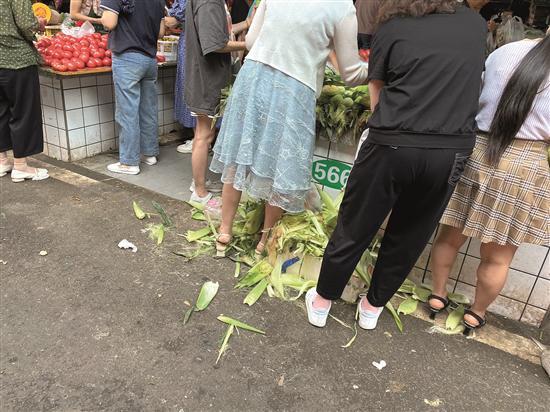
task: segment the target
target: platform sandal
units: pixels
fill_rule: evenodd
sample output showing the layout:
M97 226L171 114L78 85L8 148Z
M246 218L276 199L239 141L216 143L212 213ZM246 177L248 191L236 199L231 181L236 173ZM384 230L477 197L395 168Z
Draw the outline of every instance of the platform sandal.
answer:
M463 333L465 336L469 336L472 331L476 329L479 329L486 325L487 322L486 319L481 317L471 310L469 309L465 309L464 314L467 315L471 316L477 320L475 321L479 321L477 325L472 325L468 323L464 318L463 320L463 324L465 328Z
M447 309L451 303L450 299L446 299L440 296L432 294L430 294L427 302L430 313L430 318L431 320L435 320L436 316L441 312ZM441 308L435 308L430 305L429 301L433 299L440 301L444 306Z
M267 242L261 241L257 244L256 250L255 248L255 253L257 256L261 256L264 254ZM272 230L270 229L266 229L261 231L262 235L262 239L265 233L268 233Z
M225 257L226 255L227 250L232 240L232 236L229 234L219 234L216 239L216 247L217 257ZM221 241L222 237L226 239L229 239L225 242Z

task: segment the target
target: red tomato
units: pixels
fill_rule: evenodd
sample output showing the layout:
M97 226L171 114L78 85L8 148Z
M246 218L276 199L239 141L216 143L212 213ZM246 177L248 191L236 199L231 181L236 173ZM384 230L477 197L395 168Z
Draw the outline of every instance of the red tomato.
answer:
M80 70L84 69L86 67L86 63L81 60L78 60L78 62L76 62L77 68Z
M105 53L105 57L109 57L110 58L112 57L112 53L111 50L106 50Z
M93 53L92 54L94 58L96 58L103 59L105 56L105 51L101 49L99 49L99 50Z
M65 58L69 58L69 60L72 56L73 58L73 53L70 51L63 51L63 55Z
M84 39L83 39L79 41L79 44L83 47L88 47L90 46L90 42L88 40Z
M95 63L95 61L91 60L89 61L88 61L86 65L88 66L86 67L93 69L91 68L95 68L98 66Z
M103 66L110 67L112 65L112 61L111 58L106 57L104 58L103 58L102 62Z
M53 54L53 56L54 58L59 60L63 58L64 57L63 52L62 52L58 50L56 50Z
M82 53L79 55L79 59L85 63L88 63L89 59L90 61L90 57L89 53Z
M53 45L55 49L60 49L62 50L63 45L59 42L55 42L57 43L53 43L55 44Z
M57 65L61 63L60 61L54 58L51 58L51 66L54 67L52 66Z
M91 35L94 39L101 40L102 37L100 33L94 33Z
M58 64L55 68L54 66L54 70L61 72L66 72L67 70L67 66L64 64Z
M52 59L51 58L46 56L46 57L43 58L44 64L46 66L51 66Z
M93 60L97 67L102 67L103 65L103 60L99 58L93 58Z
M67 70L70 71L75 71L77 70L77 66L74 62L71 62L67 63Z
M62 64L63 64L67 65L70 61L71 63L71 59L66 58L62 58L64 59L61 59Z
M74 50L72 54L73 54L73 57L77 57L76 58L80 56L81 52L78 50Z
M106 50L108 47L107 42L105 41L103 41L98 44L98 45L100 49Z
M65 43L67 44L63 45L63 49L64 51L68 51L72 53L74 50L73 46L69 44Z
M90 52L90 48L87 46L82 46L81 45L80 50L82 53L85 52L89 53Z

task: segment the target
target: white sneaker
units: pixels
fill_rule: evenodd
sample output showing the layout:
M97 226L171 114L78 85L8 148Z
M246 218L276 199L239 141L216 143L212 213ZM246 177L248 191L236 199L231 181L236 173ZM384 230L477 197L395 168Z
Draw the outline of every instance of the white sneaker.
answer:
M223 190L223 183L218 181L217 182L213 182L207 179L206 184L206 188L209 192L214 193L221 193ZM190 193L195 191L195 184L194 180L193 180L189 189Z
M177 152L181 153L188 154L192 153L193 144L193 140L189 140L184 143L177 146Z
M11 174L11 178L14 183L22 182L26 180L39 181L44 180L49 178L48 172L46 169L36 168L34 173L25 172L16 170L12 170Z
M190 198L191 203L192 202L199 203L205 205L211 200L213 196L212 193L209 192L205 197L202 197L198 196L196 192L193 192Z
M1 165L0 163L0 177L6 176L7 174L13 170L13 164L7 164Z
M362 329L367 330L372 330L376 328L379 317L383 310L383 307L377 308L377 312L373 312L362 309L362 301L367 298L365 294L360 295L360 300L358 304L359 306L359 325Z
M305 299L309 323L313 325L320 328L325 327L329 313L330 305L328 309L315 309L313 306L313 301L318 295L316 291L315 286L306 293Z
M150 166L156 165L158 162L158 160L156 156L142 156L141 161L142 162Z
M136 175L140 173L140 169L139 166L133 166L123 165L119 162L115 163L107 166L107 169L112 172L115 173L131 175Z

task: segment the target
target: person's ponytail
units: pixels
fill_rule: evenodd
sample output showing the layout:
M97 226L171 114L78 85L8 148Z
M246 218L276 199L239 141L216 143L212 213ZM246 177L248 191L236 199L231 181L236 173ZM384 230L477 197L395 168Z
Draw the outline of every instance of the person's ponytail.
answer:
M488 142L487 159L490 164L497 165L501 157L518 133L530 112L535 98L543 84L547 81L550 71L550 36L546 35L522 60L508 82L497 107L488 135Z

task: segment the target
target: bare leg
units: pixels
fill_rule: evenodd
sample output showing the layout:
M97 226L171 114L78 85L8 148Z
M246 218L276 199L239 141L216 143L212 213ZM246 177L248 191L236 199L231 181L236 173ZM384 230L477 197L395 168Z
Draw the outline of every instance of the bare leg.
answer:
M270 229L272 229L282 217L284 213L283 209L272 205L266 204L265 209L265 214L263 230L262 235L257 247L257 251L261 253L265 249L265 245L267 241L269 234Z
M498 296L505 284L509 268L518 247L511 245L499 245L495 243L486 243L481 245L481 262L478 268L475 300L471 308L473 312L484 318L488 307ZM472 325L477 325L478 321L469 315L465 315L465 321Z
M28 173L34 173L36 172L36 168L35 168L28 166L27 162L27 158L23 158L14 158L14 170L15 170Z
M7 165L9 162L8 153L6 152L0 152L0 164L3 165Z
M221 243L228 243L232 234L233 221L240 201L242 192L235 189L232 184L224 184L222 195L222 217L219 231L221 239L219 239ZM224 238L221 235L229 235Z
M433 294L445 298L447 297L447 293L446 286L453 266L456 260L458 252L468 238L462 234L461 229L454 228L446 225L442 225L438 236L434 244L432 251L432 280ZM442 302L433 298L429 303L434 309L440 309L444 306Z
M208 195L208 192L206 188L206 177L208 165L208 152L211 144L214 138L215 132L212 128L212 120L207 116L201 115L197 117L197 125L195 135L193 142L192 157L192 166L193 178L195 182L195 192L200 197L204 197Z

